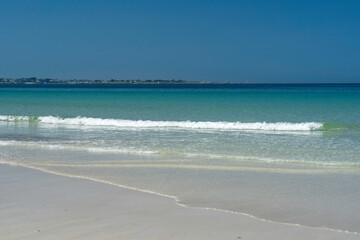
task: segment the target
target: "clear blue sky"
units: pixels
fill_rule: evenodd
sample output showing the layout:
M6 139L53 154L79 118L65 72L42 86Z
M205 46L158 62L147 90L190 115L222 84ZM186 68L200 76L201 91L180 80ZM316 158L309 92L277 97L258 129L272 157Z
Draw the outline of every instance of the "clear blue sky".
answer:
M69 79L181 79L197 81L230 81L237 82L245 80L251 83L268 82L360 82L360 0L286 1L243 1L239 0L225 1L140 1L136 0L122 1L62 0L32 1L5 0L0 2L0 77L45 77Z

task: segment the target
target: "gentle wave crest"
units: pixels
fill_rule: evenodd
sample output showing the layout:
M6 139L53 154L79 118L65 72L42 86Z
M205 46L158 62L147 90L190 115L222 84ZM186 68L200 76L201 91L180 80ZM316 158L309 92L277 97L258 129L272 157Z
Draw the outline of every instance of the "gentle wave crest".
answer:
M201 129L224 130L252 130L275 131L312 131L321 130L324 123L312 122L295 123L283 122L270 123L264 122L255 122L251 123L237 122L231 122L189 121L162 121L140 120L107 119L86 117L74 117L65 118L53 116L40 116L36 117L30 116L0 116L0 121L6 121L10 122L23 121L37 122L49 124L77 125L88 126L100 126L126 128L168 128L191 129Z

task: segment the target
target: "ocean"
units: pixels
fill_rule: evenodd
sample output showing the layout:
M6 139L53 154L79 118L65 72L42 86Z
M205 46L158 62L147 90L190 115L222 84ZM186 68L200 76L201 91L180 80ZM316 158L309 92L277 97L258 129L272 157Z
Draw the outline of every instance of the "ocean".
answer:
M354 232L360 232L360 84L321 84L293 85L277 84L149 85L112 85L94 85L90 87L61 85L30 86L0 85L0 163L18 165L63 175L81 177L172 197L182 206L213 209L252 216L261 220Z

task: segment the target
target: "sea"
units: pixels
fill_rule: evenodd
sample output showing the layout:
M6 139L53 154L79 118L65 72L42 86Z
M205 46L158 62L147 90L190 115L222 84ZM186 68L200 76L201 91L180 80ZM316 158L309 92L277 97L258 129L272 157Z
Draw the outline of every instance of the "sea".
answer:
M0 85L0 163L23 166L57 174L94 180L174 198L177 204L185 207L224 211L230 214L244 214L262 221L268 221L356 233L360 233L360 84L164 84L72 85Z

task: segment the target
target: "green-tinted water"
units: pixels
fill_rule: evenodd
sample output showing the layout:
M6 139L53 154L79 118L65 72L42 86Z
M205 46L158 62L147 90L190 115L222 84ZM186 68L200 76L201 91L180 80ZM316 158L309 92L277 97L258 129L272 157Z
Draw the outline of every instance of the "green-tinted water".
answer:
M284 222L300 223L315 226L326 226L337 229L359 231L360 221L357 204L360 200L359 188L360 158L360 86L304 86L260 85L249 88L149 88L141 89L121 88L100 89L50 88L0 88L0 156L3 162L22 165L72 175L78 175L175 196L183 203L193 206L211 207L253 214L259 217ZM336 215L340 221L329 221L334 205L338 208ZM293 217L286 214L289 210L296 212ZM277 204L283 205L282 209L276 208ZM326 185L333 181L331 188Z

